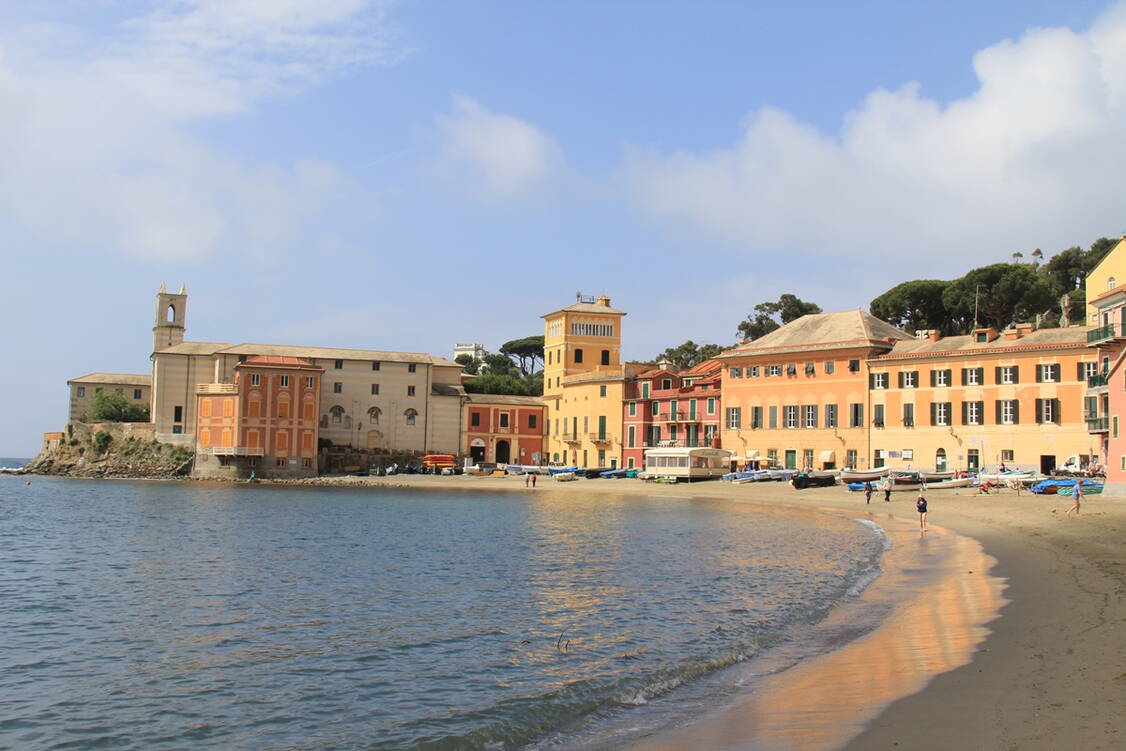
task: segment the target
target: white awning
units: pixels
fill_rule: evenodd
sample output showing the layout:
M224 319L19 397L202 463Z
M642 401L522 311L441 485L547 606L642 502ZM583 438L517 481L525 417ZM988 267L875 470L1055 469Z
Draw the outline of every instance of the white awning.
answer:
M750 460L761 458L757 449L748 449L745 455L745 459Z
M835 450L822 450L819 455L819 461L824 463L825 462L835 462Z

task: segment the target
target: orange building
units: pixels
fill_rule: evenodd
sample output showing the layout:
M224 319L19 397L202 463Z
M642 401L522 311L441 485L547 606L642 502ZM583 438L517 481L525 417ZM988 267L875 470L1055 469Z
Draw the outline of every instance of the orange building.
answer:
M910 335L869 314L858 310L845 312L804 316L758 339L716 356L723 365L721 446L731 451L735 463L765 459L773 466L801 469L867 468L870 451L869 420L868 360L891 351L896 342L912 339Z
M318 431L317 415L323 369L303 358L280 356L252 356L235 366L234 383L200 383L197 393L196 457L195 472L198 476L223 477L241 476L253 472L262 477L315 475L317 471Z
M546 464L545 423L546 406L540 397L473 393L467 395L462 451L474 463Z

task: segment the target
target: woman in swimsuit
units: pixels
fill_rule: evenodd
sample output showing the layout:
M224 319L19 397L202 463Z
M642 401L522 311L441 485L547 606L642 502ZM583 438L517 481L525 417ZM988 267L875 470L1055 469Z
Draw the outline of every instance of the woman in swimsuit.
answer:
M919 516L921 529L925 530L926 528L927 502L924 496L920 493L916 505Z

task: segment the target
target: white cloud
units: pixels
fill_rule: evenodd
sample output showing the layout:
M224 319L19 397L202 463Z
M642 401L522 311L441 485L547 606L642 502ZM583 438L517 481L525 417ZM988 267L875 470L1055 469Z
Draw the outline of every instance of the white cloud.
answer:
M524 196L543 190L562 169L563 161L560 150L551 137L530 123L510 116L491 112L469 97L456 95L453 100L453 114L437 117L437 127L442 140L441 152L436 163L437 172L457 187L478 198L507 199Z
M196 136L196 124L250 110L265 97L289 94L352 66L393 62L400 53L392 32L384 32L382 7L365 0L171 0L145 12L112 24L109 32L86 38L80 26L34 21L27 26L36 32L22 37L17 26L0 36L0 210L45 238L65 243L119 249L136 257L177 260L205 257L220 247L259 250L285 236L276 228L291 228L353 187L335 166L311 158L280 165L245 165Z
M736 144L710 153L661 154L634 149L627 155L625 172L630 193L643 212L674 227L707 232L744 251L767 253L792 248L857 259L902 258L909 252L913 263L931 274L948 267L948 275L960 274L966 264L1008 259L1010 252L1039 246L1053 250L1123 231L1122 196L1126 194L1126 140L1121 133L1126 107L1126 4L1113 7L1090 30L1032 29L1016 40L1005 40L975 54L973 63L980 87L969 97L944 105L920 95L918 83L872 93L845 118L838 134L827 135L774 108L753 112Z

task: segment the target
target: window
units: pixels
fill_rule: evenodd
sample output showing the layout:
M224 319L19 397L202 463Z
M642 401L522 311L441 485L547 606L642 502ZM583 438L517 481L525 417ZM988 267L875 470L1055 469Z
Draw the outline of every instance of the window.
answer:
M787 363L786 368L787 375L791 376L796 375L797 371L797 367L795 363Z
M343 369L343 360L341 359L336 359L334 362L334 368L337 369Z
M825 427L830 428L834 428L838 427L837 404L827 404L824 409L825 411Z
M835 365L834 361L824 361L824 374L834 374Z
M1099 375L1099 364L1096 362L1081 362L1079 365L1079 379L1084 382L1088 379ZM1108 369L1105 365L1104 367L1104 371Z
M85 397L85 387L81 386L79 386L76 390L76 396L79 397Z
M707 414L711 415L715 414L716 400L714 397L709 397L707 400Z
M303 419L308 420L314 420L315 407L316 405L311 401L306 401L303 405Z
M739 429L741 426L741 408L737 407L730 407L726 409L726 424L728 429Z
M662 390L668 390L672 388L672 383L671 379L662 379L661 386Z
M412 385L407 385L407 396L415 396L416 392L416 386Z
M606 397L607 393L607 386L603 384L604 385L600 385L599 390L599 396L602 397Z
M850 404L850 420L849 427L863 427L863 423L864 405L859 403Z
M239 355L237 359L239 363L245 363L248 359L247 355Z
M962 425L980 425L984 424L983 416L984 410L984 403L979 401L973 401L969 402L962 402Z
M753 429L760 429L763 427L762 420L762 406L753 406L751 409L751 423L750 427Z
M305 380L305 389L314 389L314 376L307 376Z
M931 405L931 424L935 426L946 426L950 425L950 403L946 402L933 402Z
M280 388L289 388L289 375L280 375Z
M142 398L142 390L140 389L134 389L133 392L133 399L138 400Z
M414 426L416 424L416 420L418 413L416 409L410 408L404 412L405 420L406 425L410 426Z
M377 407L371 407L367 412L370 424L377 425L379 424L381 414L381 410Z
M344 414L344 409L340 406L333 406L330 410L331 420L333 424L339 424L342 422Z
M746 370L747 377L759 377L760 371L760 367L756 365L754 366L748 366Z
M583 363L583 349L574 349L574 362L577 364Z
M302 468L308 469L312 467L312 459L307 457L302 459ZM310 439L310 443L312 437L310 433L306 436Z
M1010 449L1002 449L1001 454L1001 461L1013 462L1015 458L1014 450Z
M201 417L212 417L212 399L202 399L200 406L200 413Z
M342 382L334 382L333 389L333 393L339 394L342 393Z
M888 389L888 373L870 373L871 389Z
M251 385L255 387L260 386L260 374L254 372L251 376Z
M537 426L537 415L533 414L528 414L528 429L535 429Z
M817 428L818 424L818 409L817 405L805 405L803 408L803 426L806 428Z
M1107 279L1107 290L1111 290L1116 288L1116 278L1112 276Z
M377 383L372 383L370 389L371 387L371 395L379 395L380 391L380 385Z
M768 406L768 425L770 429L776 429L778 426L778 408L776 405Z
M815 364L812 362L807 362L805 365L805 375L815 375Z
M1037 399L1036 404L1037 422L1041 424L1060 423L1060 401L1057 399Z
M798 428L798 407L795 405L787 405L783 407L783 414L784 424L787 429Z
M632 425L628 427L627 434L627 448L634 448L636 445L636 427ZM632 463L632 458L630 460Z
M885 405L881 404L873 405L873 416L872 425L876 428L884 428L885 409Z
M256 398L253 398L248 401L248 411L247 416L256 418L260 416L261 408L261 404L260 400Z
M408 371L409 373L413 373L417 372L417 364L413 363L409 363L408 366Z
M287 401L279 401L277 405L277 416L281 419L287 419L289 416L289 411L290 403Z
M610 365L610 350L602 350L600 354L600 364L606 366Z
M899 388L916 388L918 385L918 375L917 371L901 371L899 375Z
M813 449L803 449L803 469L811 470L813 467Z
M381 369L381 363L378 361L373 361L371 364L371 370L374 371L380 371Z
M996 368L996 383L1006 385L1019 383L1019 366L1000 366Z
M650 391L650 386L649 382L643 382L641 386L642 396L643 399L648 399Z
M651 403L651 414L655 417L659 415L659 407L660 403L655 401Z
M999 400L997 403L997 422L1000 424L1019 424L1019 402L1016 400Z
M850 449L846 451L846 467L853 469L857 468L858 451L854 449Z
M848 368L849 372L860 372L860 359L851 359L848 363Z
M571 334L578 336L586 336L609 337L613 337L613 325L609 324L581 323L571 323ZM554 331L554 323L552 329Z
M632 417L636 416L636 402L630 402L628 405L628 414Z
M739 379L743 377L743 367L730 367L729 370L729 377L732 379Z
M951 371L944 369L942 370L932 370L931 373L932 387L946 387L950 385L950 381Z
M915 418L914 411L915 404L903 404L903 423L904 427L913 427Z
M286 466L286 457L277 457L275 460L275 467L282 468Z
M510 415L506 412L502 412L498 414L499 420L499 427L504 428L509 428L509 419Z
M1060 364L1041 364L1037 366L1037 382L1060 382Z
M479 427L481 423L481 413L476 411L470 412L470 425L473 427Z
M767 366L766 376L780 376L782 373L782 366L778 364L771 365Z
M183 406L179 405L174 406L173 422L179 423L183 421Z
M984 368L962 368L962 385L975 386L984 385L984 380L983 376L984 372Z
M1118 416L1116 415L1112 417L1112 438L1118 438Z

